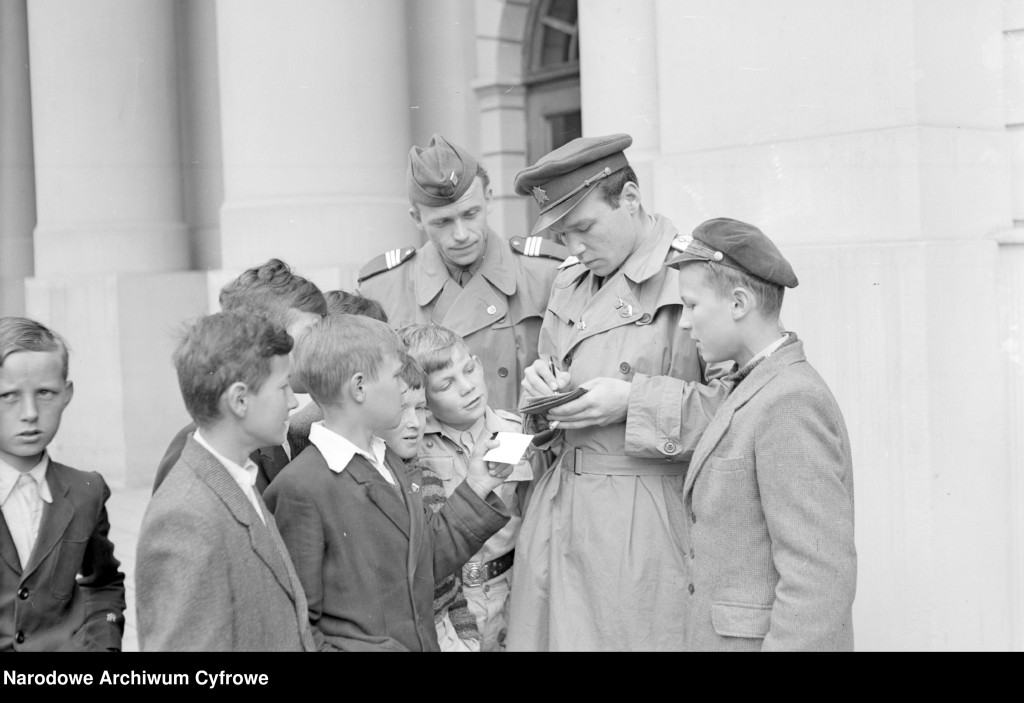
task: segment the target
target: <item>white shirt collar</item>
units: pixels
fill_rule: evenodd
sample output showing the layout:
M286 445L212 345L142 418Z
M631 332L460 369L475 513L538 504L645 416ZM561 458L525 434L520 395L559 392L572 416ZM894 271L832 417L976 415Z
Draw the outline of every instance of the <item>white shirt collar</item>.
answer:
M311 424L309 438L310 442L315 445L324 457L330 470L340 474L347 466L353 457L357 454L367 459L374 467L390 484L395 485L395 481L389 470L384 466L384 459L386 448L385 441L375 435L371 439L372 454L365 452L345 437L327 428L322 420Z
M194 437L197 443L209 452L227 469L229 473L239 485L243 487L247 486L251 488L255 485L258 470L256 464L250 459L247 458L245 465L239 465L221 454L211 446L207 440L202 436L198 427L194 434Z
M783 335L752 358L747 365L750 365L762 359L770 356L789 339L789 333L783 333Z
M52 495L46 477L49 461L48 454L44 451L41 461L28 472L35 480L39 489L39 495L45 503L52 503ZM0 460L0 504L5 503L22 472L18 471L2 460Z

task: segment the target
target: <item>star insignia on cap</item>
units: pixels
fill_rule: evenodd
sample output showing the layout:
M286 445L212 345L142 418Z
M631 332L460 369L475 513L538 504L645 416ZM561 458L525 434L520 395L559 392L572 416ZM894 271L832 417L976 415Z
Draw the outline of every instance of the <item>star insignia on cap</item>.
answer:
M542 205L550 200L546 193L543 189L538 186L535 186L532 191L538 205Z

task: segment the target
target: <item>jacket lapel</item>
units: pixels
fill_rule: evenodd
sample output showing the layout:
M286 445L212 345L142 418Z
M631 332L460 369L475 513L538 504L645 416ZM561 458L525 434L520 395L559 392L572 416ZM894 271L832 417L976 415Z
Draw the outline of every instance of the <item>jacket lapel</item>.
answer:
M5 520L2 514L0 514L0 557L16 574L20 575L22 570L16 547Z
M696 478L707 459L716 448L730 424L735 413L770 382L785 367L805 359L801 342L790 332L792 339L788 341L768 358L758 364L749 375L736 385L726 400L712 419L695 449L684 484L683 493L684 497L691 491Z
M407 574L411 580L415 574L422 537L423 520L416 515L417 508L422 513L422 507L419 501L414 499L411 479L400 457L388 449L385 456L385 460L391 468L405 496L405 504L410 526L408 534L409 544L407 559Z
M23 578L30 576L47 557L64 535L75 513L74 506L67 496L68 488L55 469L55 463L51 460L46 473L46 479L51 492L52 503L45 505L35 545L27 566L23 574Z
M273 541L268 526L263 524L249 500L224 466L190 436L187 441L182 453L182 458L193 470L196 474L222 501L236 520L247 527L253 552L264 562L287 593L294 600L296 596L283 559L287 557ZM269 511L263 506L265 516L270 519Z
M349 473L354 480L363 486L369 500L375 504L396 526L406 537L410 538L410 514L405 502L395 489L374 469L364 457L356 455L345 469L345 473ZM399 485L403 491L407 489L399 478Z

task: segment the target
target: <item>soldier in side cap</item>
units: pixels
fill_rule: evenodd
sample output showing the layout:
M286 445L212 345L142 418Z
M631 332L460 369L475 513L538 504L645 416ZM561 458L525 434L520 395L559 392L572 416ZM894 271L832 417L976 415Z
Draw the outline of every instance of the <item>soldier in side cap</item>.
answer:
M522 373L537 357L538 333L556 268L567 256L564 248L540 237L515 236L508 240L494 232L486 223L492 200L488 174L469 152L435 133L425 148L415 146L410 150L407 183L411 218L429 240L417 250L411 247L389 251L364 265L359 276L359 292L382 303L392 326L433 322L457 332L483 364L492 409L516 410Z
M558 462L536 482L517 546L508 641L509 650L681 650L685 564L679 539L684 513L680 494L691 450L726 391L726 384L703 385L706 370L687 331L679 328L681 312L676 271L664 265L679 237L670 220L644 210L636 177L623 152L633 141L628 134L577 139L545 156L515 177L516 193L534 196L541 210L533 233L549 228L563 240L571 256L555 281L540 336L541 360L527 369L523 382L524 402L579 386L589 389L583 396L548 411L547 418L563 440Z
M785 287L795 287L799 281L781 252L757 227L725 217L700 224L667 265L679 269L679 292L685 308L679 326L690 333L706 363L733 360L741 367L733 375L734 387L698 441L684 485L683 551L695 557L688 560L687 584L680 597L686 607L683 632L689 650L853 650L852 607L856 583L856 562L851 448L843 416L828 386L806 360L802 342L780 325L779 316Z

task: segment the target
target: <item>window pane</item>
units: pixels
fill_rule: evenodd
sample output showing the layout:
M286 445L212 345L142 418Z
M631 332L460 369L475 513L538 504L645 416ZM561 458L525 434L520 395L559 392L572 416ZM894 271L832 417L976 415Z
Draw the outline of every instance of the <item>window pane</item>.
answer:
M580 110L556 115L551 115L547 117L550 131L551 143L551 150L556 149L574 139L582 137L582 123Z

